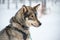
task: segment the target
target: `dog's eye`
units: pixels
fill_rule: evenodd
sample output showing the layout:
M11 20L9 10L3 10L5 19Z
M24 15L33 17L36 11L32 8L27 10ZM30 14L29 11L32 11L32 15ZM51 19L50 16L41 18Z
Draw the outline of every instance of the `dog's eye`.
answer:
M29 20L33 20L34 19L32 14L30 17L29 15Z
M35 16L31 15L30 18L33 18Z
M33 16L34 15L30 16L33 17Z

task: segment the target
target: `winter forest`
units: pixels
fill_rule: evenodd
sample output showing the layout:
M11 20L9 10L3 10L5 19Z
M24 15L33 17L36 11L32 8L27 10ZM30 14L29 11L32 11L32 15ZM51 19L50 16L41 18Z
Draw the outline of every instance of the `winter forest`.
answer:
M20 4L20 6L23 5L28 4L30 7L34 1L36 3L40 2L44 2L44 4L46 4L46 0L0 0L0 4L5 5L6 4L8 9L10 9L10 5L14 5L16 9L17 9Z

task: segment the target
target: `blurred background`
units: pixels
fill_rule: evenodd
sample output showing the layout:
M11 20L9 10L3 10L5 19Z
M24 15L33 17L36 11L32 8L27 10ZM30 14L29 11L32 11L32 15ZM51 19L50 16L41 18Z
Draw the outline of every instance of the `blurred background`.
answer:
M31 27L30 30L32 40L60 40L60 0L0 0L0 31L6 27L9 23L11 17L15 15L18 10L23 6L21 5L32 6L32 7L38 4L40 4L40 5L37 11L38 13L37 18L38 16L39 21L41 21L42 25L41 26L37 28Z

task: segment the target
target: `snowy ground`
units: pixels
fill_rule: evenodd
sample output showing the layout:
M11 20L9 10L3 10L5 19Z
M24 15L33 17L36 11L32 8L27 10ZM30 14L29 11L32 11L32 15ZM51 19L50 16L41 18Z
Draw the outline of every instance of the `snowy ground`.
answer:
M45 15L38 19L42 22L42 25L38 28L33 28L35 27L30 28L30 29L32 40L60 40L60 3L58 1L56 4L53 2L47 2L47 12L46 10L47 14L48 15ZM9 24L9 21L12 16L14 16L18 9L14 9L14 7L13 5L13 8L12 8L8 10L6 6L8 5L0 5L0 29L1 31L4 27L5 29L5 26Z

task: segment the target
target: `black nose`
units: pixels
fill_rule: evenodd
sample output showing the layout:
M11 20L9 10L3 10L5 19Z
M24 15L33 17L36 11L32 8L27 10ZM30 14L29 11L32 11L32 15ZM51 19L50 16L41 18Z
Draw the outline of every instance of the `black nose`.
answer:
M40 25L41 25L40 21L39 24Z

